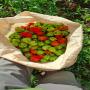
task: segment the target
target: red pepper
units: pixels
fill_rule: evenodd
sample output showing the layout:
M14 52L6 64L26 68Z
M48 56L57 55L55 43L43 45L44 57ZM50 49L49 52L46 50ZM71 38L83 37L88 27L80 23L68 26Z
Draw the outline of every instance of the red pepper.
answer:
M31 27L29 30L33 32L38 35L43 35L44 33L43 31L42 33L42 28L38 27Z
M44 35L44 32L40 31L42 32L38 32L35 34L39 35L37 36Z
M30 30L35 33L36 32L41 32L42 30L42 28L38 27L31 27Z
M31 38L32 36L32 34L28 32L21 32L20 35L22 37L27 37Z
M30 30L35 33L42 32L42 28L38 27L31 27Z
M41 41L45 41L49 38L45 36L44 36L40 36L37 38Z
M67 42L67 38L62 38L57 41L61 44L66 44Z
M59 44L59 42L57 41L52 41L51 44L53 46L58 46Z
M45 56L43 55L39 55L41 59Z
M56 38L59 39L63 37L63 35L55 35Z
M36 62L38 62L43 58L39 55L32 55L31 57L31 61Z
M33 54L37 54L37 51L34 49L30 49L30 53Z

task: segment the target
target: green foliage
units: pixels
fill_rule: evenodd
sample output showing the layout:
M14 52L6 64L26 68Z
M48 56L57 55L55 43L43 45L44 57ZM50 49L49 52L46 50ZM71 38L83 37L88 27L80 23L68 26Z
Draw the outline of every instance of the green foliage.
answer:
M32 75L31 78L31 84L32 82L31 87L35 87L38 83L38 79L36 74L34 75Z
M31 11L45 14L56 15L57 14L56 10L57 11L55 4L55 0L48 0L50 1L46 0L0 0L0 15L1 17L12 16L21 12L22 11Z
M71 67L66 70L68 70L72 71L76 76L79 81L80 81L83 86L87 88L86 90L89 90L90 89L89 85L90 83L89 79L90 81L90 9L88 8L87 8L90 3L90 0L65 0L65 2L63 2L63 4L60 2L56 3L56 4L58 8L58 15L62 16L63 17L67 18L80 23L83 25L83 32L84 34L83 47L80 54L79 55L77 59L78 59L76 63L76 64ZM62 7L60 7L60 4L65 5Z
M37 12L45 14L54 15L59 15L59 16L67 18L76 22L78 22L82 24L83 25L84 33L83 47L80 54L79 53L78 59L76 63L76 64L69 68L67 69L69 70L75 73L75 74L77 78L82 84L83 85L87 87L88 89L88 90L90 89L89 85L90 87L90 0L60 0L56 2L56 0L0 0L0 17L13 16L22 11L28 10L29 11ZM35 73L32 79L32 86L35 86L37 82L36 74L38 73ZM57 5L57 9L56 7Z
M39 80L38 81L39 75L39 70L38 72L35 68L32 73L31 79L30 83L31 81L31 87L33 88L38 84Z

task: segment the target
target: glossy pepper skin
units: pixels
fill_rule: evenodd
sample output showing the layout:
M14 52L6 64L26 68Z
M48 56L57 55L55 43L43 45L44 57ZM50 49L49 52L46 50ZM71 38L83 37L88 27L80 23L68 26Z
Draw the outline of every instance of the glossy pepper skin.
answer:
M36 50L31 48L30 51L31 54L37 54L37 51Z
M37 38L41 41L45 41L48 40L48 37L44 36L40 36Z
M28 32L21 32L20 35L22 37L26 37L31 38L32 36L32 34Z
M65 25L61 23L62 24L51 24L38 22L36 23L31 22L29 23L25 26L16 27L15 32L12 34L11 34L9 38L10 38L10 42L23 53L23 55L27 57L28 60L34 62L38 63L39 62L44 63L51 62L55 61L58 57L58 56L62 55L65 51L67 43L67 36L69 33L68 28L69 27Z
M67 43L67 39L66 38L62 38L57 41L61 44L66 44Z
M60 39L64 36L62 35L56 35L54 36L58 39Z
M55 41L51 42L52 47L53 46L57 46L61 44L57 41Z
M38 35L43 35L44 33L43 31L42 33L42 28L38 27L31 27L30 30L31 31Z
M20 27L16 27L15 30L15 31L19 33L20 32L24 32L26 30Z
M22 38L21 41L22 42L29 44L30 44L31 40L31 38Z
M15 47L18 47L20 43L20 40L18 39L12 39L11 42Z
M30 61L37 62L39 62L42 58L42 56L40 55L33 55L32 57L31 55Z
M15 32L9 36L10 40L13 39L20 39L21 38L18 32Z

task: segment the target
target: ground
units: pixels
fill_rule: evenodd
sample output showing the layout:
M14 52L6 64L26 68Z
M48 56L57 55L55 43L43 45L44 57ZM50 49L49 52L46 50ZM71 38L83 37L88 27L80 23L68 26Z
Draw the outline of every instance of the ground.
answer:
M89 90L90 88L90 0L0 0L0 17L3 18L1 17L13 16L21 12L22 11L31 11L45 14L52 15L57 15L62 17L67 18L73 21L81 23L83 26L84 39L83 42L83 47L78 57L76 64L71 67L65 70L73 71L72 72L76 75L77 79L78 80L79 80L83 86L87 88ZM36 77L33 78L34 83L32 84L36 84L37 83L36 81ZM35 72L34 74L36 74Z

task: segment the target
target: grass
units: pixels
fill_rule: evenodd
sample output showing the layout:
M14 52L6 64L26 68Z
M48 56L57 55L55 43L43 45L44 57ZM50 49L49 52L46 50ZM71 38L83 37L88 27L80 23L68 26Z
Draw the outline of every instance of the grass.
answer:
M83 47L78 57L78 59L76 63L76 64L71 67L66 70L68 70L72 71L76 76L79 81L80 81L82 85L88 88L88 90L90 89L90 0L63 0L56 2L56 0L0 0L0 17L14 16L15 15L21 12L21 11L25 11L25 10L41 13L51 15L56 15L67 18L73 21L81 23L83 26L84 38L83 43ZM34 81L36 80L35 78Z

